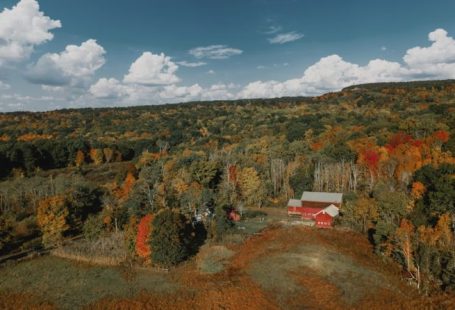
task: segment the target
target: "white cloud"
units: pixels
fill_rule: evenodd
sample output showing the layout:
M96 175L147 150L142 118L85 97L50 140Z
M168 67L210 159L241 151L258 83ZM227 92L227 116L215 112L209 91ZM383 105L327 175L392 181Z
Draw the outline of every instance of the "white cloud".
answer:
M176 64L172 62L170 57L166 56L162 53L158 55L150 52L144 52L130 67L128 74L124 76L123 82L127 83L151 86L158 85L167 85L176 83L180 80L175 74L178 68Z
M53 20L40 11L39 5L36 0L21 0L11 9L5 8L0 14L0 64L9 61L15 62L27 59L33 51L34 47L44 43L53 39L53 35L50 30L62 27L60 20Z
M68 45L65 50L59 53L48 53L44 55L38 60L36 64L32 66L26 76L28 80L34 83L46 85L52 85L56 86L61 85L73 84L92 76L96 71L104 65L105 61L104 55L105 51L103 47L98 44L95 40L91 39L84 42L79 46L75 45Z
M207 71L207 74L212 75L216 74L217 73L213 70L211 69Z
M256 81L248 84L240 93L240 97L250 98L292 96L303 95L314 95L329 91L336 90L354 84L384 81L401 81L407 71L401 67L399 63L391 62L378 59L370 61L366 66L361 66L346 61L337 55L333 55L321 58L318 62L307 68L301 78L291 79L283 82L275 81Z
M127 90L126 86L116 79L112 78L106 79L108 78L101 78L94 84L90 87L89 92L91 94L96 98L105 99L118 98L123 96L127 94Z
M12 87L8 84L4 82L0 81L0 90L7 90L11 88Z
M448 78L455 78L455 41L443 29L437 29L429 34L430 44L424 47L415 47L408 50L405 54L402 62L395 62L382 59L374 59L365 64L358 64L350 62L335 54L324 57L309 67L298 77L283 81L272 80L266 81L254 81L243 87L236 85L217 84L205 87L196 84L188 86L178 84L179 80L175 73L178 67L165 54L155 55L149 52L145 53L132 64L129 73L121 80L110 78L102 78L92 85L87 93L81 88L78 93L66 92L66 87L45 86L44 88L53 94L52 100L48 100L51 107L63 106L116 105L158 104L200 100L215 100L245 98L258 98L309 95L318 95L330 91L336 91L349 85L365 83L415 80L423 77L431 79ZM35 98L16 95L0 97L3 101L0 105L0 109L6 110L19 109L47 109L45 97ZM285 62L276 66L286 66ZM267 67L272 68L273 64Z
M215 84L209 87L210 88L203 89L202 94L200 99L203 100L230 100L235 98L235 95L233 93L235 87L236 86L232 84L228 84L228 85L220 83L221 84Z
M181 62L177 62L177 64L185 67L189 67L191 68L203 66L207 64L206 62L193 62L183 61L179 61Z
M198 84L195 84L191 86L179 86L173 85L165 86L163 90L159 94L162 99L173 100L173 101L178 100L192 100L196 98L199 98L200 95L203 90Z
M447 32L443 29L438 29L428 34L429 41L434 42L428 47L416 47L409 49L403 59L406 64L412 69L414 74L424 77L451 78L455 78L455 40L451 37L449 37Z
M304 35L300 33L293 31L294 32L283 33L277 34L277 35L273 37L268 39L268 41L272 44L283 44L295 41L300 39L304 37Z
M241 50L236 48L232 48L225 45L210 45L212 46L202 47L197 47L190 50L189 53L195 57L199 59L203 58L214 59L226 59L233 56L242 54L244 52Z
M318 95L330 91L335 91L354 84L404 81L422 79L440 79L455 78L455 41L444 29L437 29L429 34L429 40L433 43L427 47L415 47L408 50L403 58L404 63L393 62L382 59L374 59L364 66L346 61L336 54L321 58L320 60L306 69L302 77L283 81L256 81L248 84L239 92L239 97L251 98L291 96L300 95Z
M268 27L266 31L263 32L266 34L274 34L282 30L282 28L283 27L279 26L272 25Z

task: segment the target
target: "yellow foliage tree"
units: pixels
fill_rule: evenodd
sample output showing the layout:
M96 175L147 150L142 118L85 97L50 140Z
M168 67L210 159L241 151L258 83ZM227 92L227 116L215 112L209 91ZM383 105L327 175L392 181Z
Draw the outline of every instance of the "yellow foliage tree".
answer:
M69 213L66 200L64 196L51 196L53 197L46 198L39 201L37 212L37 223L40 228L42 232L42 240L44 245L49 245L61 242L63 238L63 234L69 227L67 222L67 218Z
M412 240L414 233L414 227L410 221L403 219L401 222L400 226L396 231L396 237L398 249L403 255L405 259L407 271L409 272L413 272L415 268L413 260Z
M114 151L110 148L104 148L103 150L103 154L106 162L108 163L112 161L114 157Z
M247 203L251 205L259 201L261 197L261 191L260 193L261 185L261 181L256 170L252 167L243 168L240 172L239 181L239 185L241 192L242 196Z
M355 206L354 217L362 223L362 232L366 232L367 230L378 217L378 208L375 199L364 197L360 197L362 198L357 199Z
M85 155L82 150L78 150L76 154L75 160L75 164L77 167L81 167L85 162Z
M95 165L99 165L103 163L104 159L104 157L103 153L101 149L97 149L94 148L90 149L89 154L90 158Z

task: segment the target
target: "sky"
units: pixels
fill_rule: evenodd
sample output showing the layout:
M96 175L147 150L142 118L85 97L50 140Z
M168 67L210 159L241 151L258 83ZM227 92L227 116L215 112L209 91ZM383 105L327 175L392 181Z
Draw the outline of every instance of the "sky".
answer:
M386 0L378 1L350 0L137 0L122 1L101 0L0 0L0 112L19 111L42 111L66 108L147 105L203 100L224 100L242 98L266 98L288 96L310 96L338 90L353 84L376 82L455 78L455 1Z

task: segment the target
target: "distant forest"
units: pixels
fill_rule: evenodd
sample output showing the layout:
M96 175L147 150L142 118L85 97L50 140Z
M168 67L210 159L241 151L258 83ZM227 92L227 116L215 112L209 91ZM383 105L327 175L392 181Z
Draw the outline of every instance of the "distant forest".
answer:
M4 254L32 247L58 242L64 238L83 233L89 241L121 229L132 255L140 256L155 255L152 260L165 265L176 264L192 254L194 241L182 240L183 250L170 257L162 257L159 251L148 251L147 246L159 245L158 236L151 238L144 250L144 225L184 225L206 209L219 215L216 220L204 222L204 227L192 227L194 238L218 238L229 232L229 219L223 215L230 211L265 206L284 208L289 198L299 197L304 190L343 192L345 199L337 225L350 228L367 235L379 255L399 262L410 276L425 290L455 288L455 157L455 80L400 83L388 83L357 85L321 96L189 103L157 106L142 106L122 108L74 109L35 113L23 112L0 114L0 253Z

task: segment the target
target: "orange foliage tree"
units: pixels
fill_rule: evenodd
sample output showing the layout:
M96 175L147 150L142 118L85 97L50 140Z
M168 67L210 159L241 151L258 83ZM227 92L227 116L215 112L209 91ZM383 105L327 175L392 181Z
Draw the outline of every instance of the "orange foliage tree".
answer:
M102 150L100 149L91 148L89 152L89 154L90 158L95 165L99 165L103 163L104 159L104 155Z
M138 228L136 240L136 252L140 257L148 259L150 258L151 254L150 239L152 231L152 228L151 224L154 218L153 214L148 214L142 218L139 223Z
M420 199L423 195L425 193L426 189L423 183L416 181L418 182L413 182L412 187L412 189L411 194L414 199Z
M122 187L123 197L128 197L132 190L132 189L136 182L136 179L132 172L128 172Z
M78 150L76 154L75 161L75 165L78 167L82 166L85 162L85 155L83 151L82 150Z

